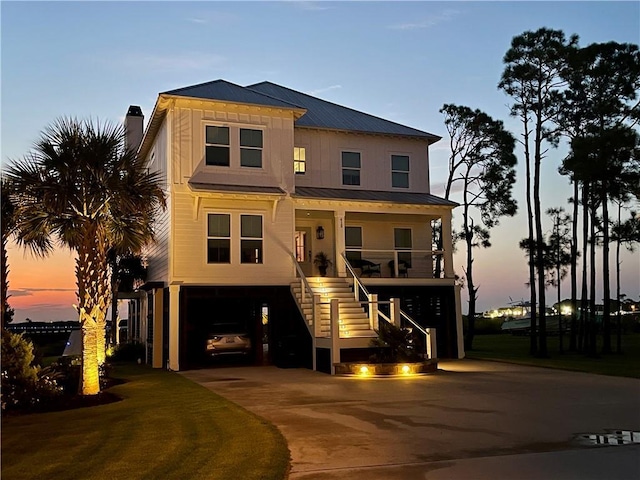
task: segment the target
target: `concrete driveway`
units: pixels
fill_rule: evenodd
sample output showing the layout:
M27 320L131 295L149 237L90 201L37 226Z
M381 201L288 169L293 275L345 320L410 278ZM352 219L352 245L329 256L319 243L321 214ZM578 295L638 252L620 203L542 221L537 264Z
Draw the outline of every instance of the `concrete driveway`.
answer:
M232 367L185 371L183 375L274 423L287 439L292 457L291 479L484 479L508 478L515 479L562 478L590 479L640 478L640 445L595 446L577 441L582 434L604 434L611 430L640 431L640 380L628 379L472 360L441 361L439 373L411 378L363 379L331 376L303 369L279 369L275 367Z

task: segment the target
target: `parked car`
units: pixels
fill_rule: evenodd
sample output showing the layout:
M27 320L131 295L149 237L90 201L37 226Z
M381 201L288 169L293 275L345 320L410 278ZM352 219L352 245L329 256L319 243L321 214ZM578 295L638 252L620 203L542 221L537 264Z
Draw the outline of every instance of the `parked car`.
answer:
M206 343L206 352L207 356L212 357L223 355L247 355L251 353L252 349L252 344L248 334L241 332L236 325L217 325L215 330L208 335Z

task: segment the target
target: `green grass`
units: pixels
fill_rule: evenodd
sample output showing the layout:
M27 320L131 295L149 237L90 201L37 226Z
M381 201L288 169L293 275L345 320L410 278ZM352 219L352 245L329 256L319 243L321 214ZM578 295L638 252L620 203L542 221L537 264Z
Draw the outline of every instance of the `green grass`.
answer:
M623 336L622 343L623 354L616 354L600 355L595 358L589 357L581 353L569 352L559 353L559 336L548 336L548 344L549 358L534 358L529 353L530 340L528 336L513 336L509 334L498 334L496 335L478 335L474 337L473 350L465 352L468 358L498 360L521 364L586 372L607 375L640 378L640 334L628 334ZM565 351L568 346L569 340L565 335L564 340ZM615 351L615 337L612 344Z
M105 405L58 412L2 417L2 480L39 479L206 479L284 479L289 466L289 452L284 438L273 425L206 389L175 373L134 365L117 365L112 376L125 379L127 383L111 387L110 391L122 397L122 401Z

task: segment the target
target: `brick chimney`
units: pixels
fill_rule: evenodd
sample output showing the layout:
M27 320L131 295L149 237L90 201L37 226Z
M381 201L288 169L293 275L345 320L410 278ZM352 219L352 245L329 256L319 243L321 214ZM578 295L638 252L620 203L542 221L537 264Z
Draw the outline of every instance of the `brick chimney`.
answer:
M141 143L143 136L143 130L144 116L140 106L130 105L124 122L125 132L125 147L134 151L137 151Z

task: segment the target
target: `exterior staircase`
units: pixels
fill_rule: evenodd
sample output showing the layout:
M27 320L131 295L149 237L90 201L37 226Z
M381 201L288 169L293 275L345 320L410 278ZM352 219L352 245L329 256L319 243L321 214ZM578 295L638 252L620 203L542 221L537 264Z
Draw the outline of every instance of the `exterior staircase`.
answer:
M314 295L320 295L320 328L313 329L313 298L308 294L303 302L300 282L292 282L291 290L300 311L311 331L315 331L317 339L330 337L330 301L335 298L339 300L339 326L341 339L361 339L361 341L352 341L353 346L368 346L370 339L377 336L371 325L369 316L359 301L355 300L355 294L345 278L321 277L307 277L307 281Z

